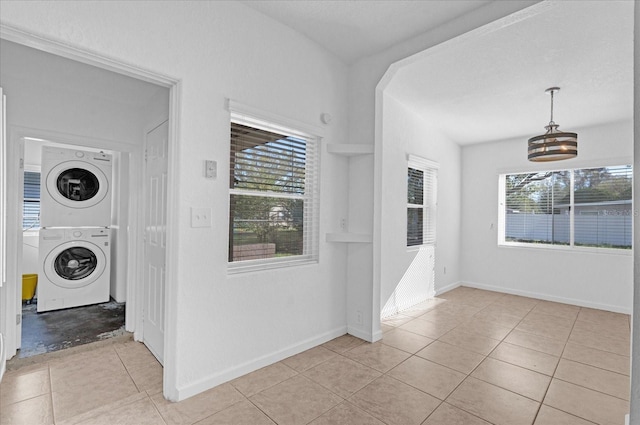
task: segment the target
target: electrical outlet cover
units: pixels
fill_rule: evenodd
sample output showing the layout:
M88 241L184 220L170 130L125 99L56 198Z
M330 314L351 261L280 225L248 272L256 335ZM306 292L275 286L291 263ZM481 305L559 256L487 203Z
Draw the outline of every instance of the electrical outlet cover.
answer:
M211 208L195 208L191 207L191 228L206 227L211 227Z

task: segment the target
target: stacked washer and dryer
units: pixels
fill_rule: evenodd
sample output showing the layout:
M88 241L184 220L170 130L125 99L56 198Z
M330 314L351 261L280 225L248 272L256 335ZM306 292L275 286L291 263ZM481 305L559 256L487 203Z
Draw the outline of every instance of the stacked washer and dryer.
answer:
M37 311L41 312L106 302L110 300L110 249L112 156L108 154L44 146L42 154L39 249L39 261L40 269L37 291Z

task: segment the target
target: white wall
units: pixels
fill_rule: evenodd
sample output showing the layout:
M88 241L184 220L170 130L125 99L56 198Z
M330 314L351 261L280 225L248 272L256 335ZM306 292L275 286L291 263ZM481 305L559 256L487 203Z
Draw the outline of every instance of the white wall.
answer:
M275 114L318 126L321 112L329 112L335 120L324 129L324 143L346 143L347 108L347 68L341 62L299 34L236 2L16 2L3 5L3 22L180 80L180 106L178 128L178 171L171 177L176 183L177 202L169 207L177 214L176 250L177 276L169 303L178 320L170 326L176 331L164 355L170 360L164 377L176 385L164 394L172 399L183 398L336 336L345 331L346 249L343 245L320 243L320 264L256 273L227 276L228 182L223 172L228 166L229 114L225 107L225 97ZM339 217L346 217L345 160L323 155L321 171L321 234L339 229ZM190 224L190 207L211 207L213 212L211 228L191 229ZM202 162L204 158L218 161L219 178L211 182L202 176Z
M462 153L462 239L461 247L462 281L469 285L506 292L615 311L630 313L632 308L633 268L633 258L630 252L602 252L498 246L498 177L500 173L521 172L569 167L573 168L628 164L632 163L633 147L633 122L627 121L597 128L572 128L579 136L579 156L575 159L555 163L537 164L528 162L526 152L526 138L494 142L464 147Z
M383 172L382 181L381 242L381 305L384 310L391 308L403 309L426 299L436 291L458 283L460 272L459 255L461 206L460 199L461 162L460 147L443 136L427 118L420 116L386 93L384 99L382 160ZM406 186L407 154L413 154L437 162L440 166L438 173L436 230L437 240L435 251L435 286L429 286L428 255L406 247Z
M22 268L22 274L37 274L39 269L38 265L39 255L39 238L38 233L32 232L23 234L23 245Z

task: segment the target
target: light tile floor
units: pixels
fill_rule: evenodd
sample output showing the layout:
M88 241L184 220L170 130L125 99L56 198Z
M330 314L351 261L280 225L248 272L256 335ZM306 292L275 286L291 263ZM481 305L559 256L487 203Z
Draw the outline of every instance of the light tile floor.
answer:
M346 335L183 401L170 404L161 395L162 368L142 344L131 341L114 344L7 372L0 388L0 424L200 424L324 424L475 425L487 424L524 425L622 424L629 407L629 365L630 321L627 315L461 287L384 320L382 341L372 344Z

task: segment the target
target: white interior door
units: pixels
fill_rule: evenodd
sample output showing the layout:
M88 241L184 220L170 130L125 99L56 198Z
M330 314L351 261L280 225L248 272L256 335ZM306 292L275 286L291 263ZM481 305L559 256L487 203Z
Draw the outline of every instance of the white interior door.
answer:
M3 354L9 359L14 356L21 345L21 275L22 245L22 234L21 227L23 187L23 140L10 144L7 135L6 108L6 99L0 88L0 216L0 331L3 337Z
M144 285L143 342L162 364L164 353L165 305L165 290L167 203L166 199L167 191L168 149L168 121L166 121L147 133L145 144L144 198L144 227L145 231L144 254Z

